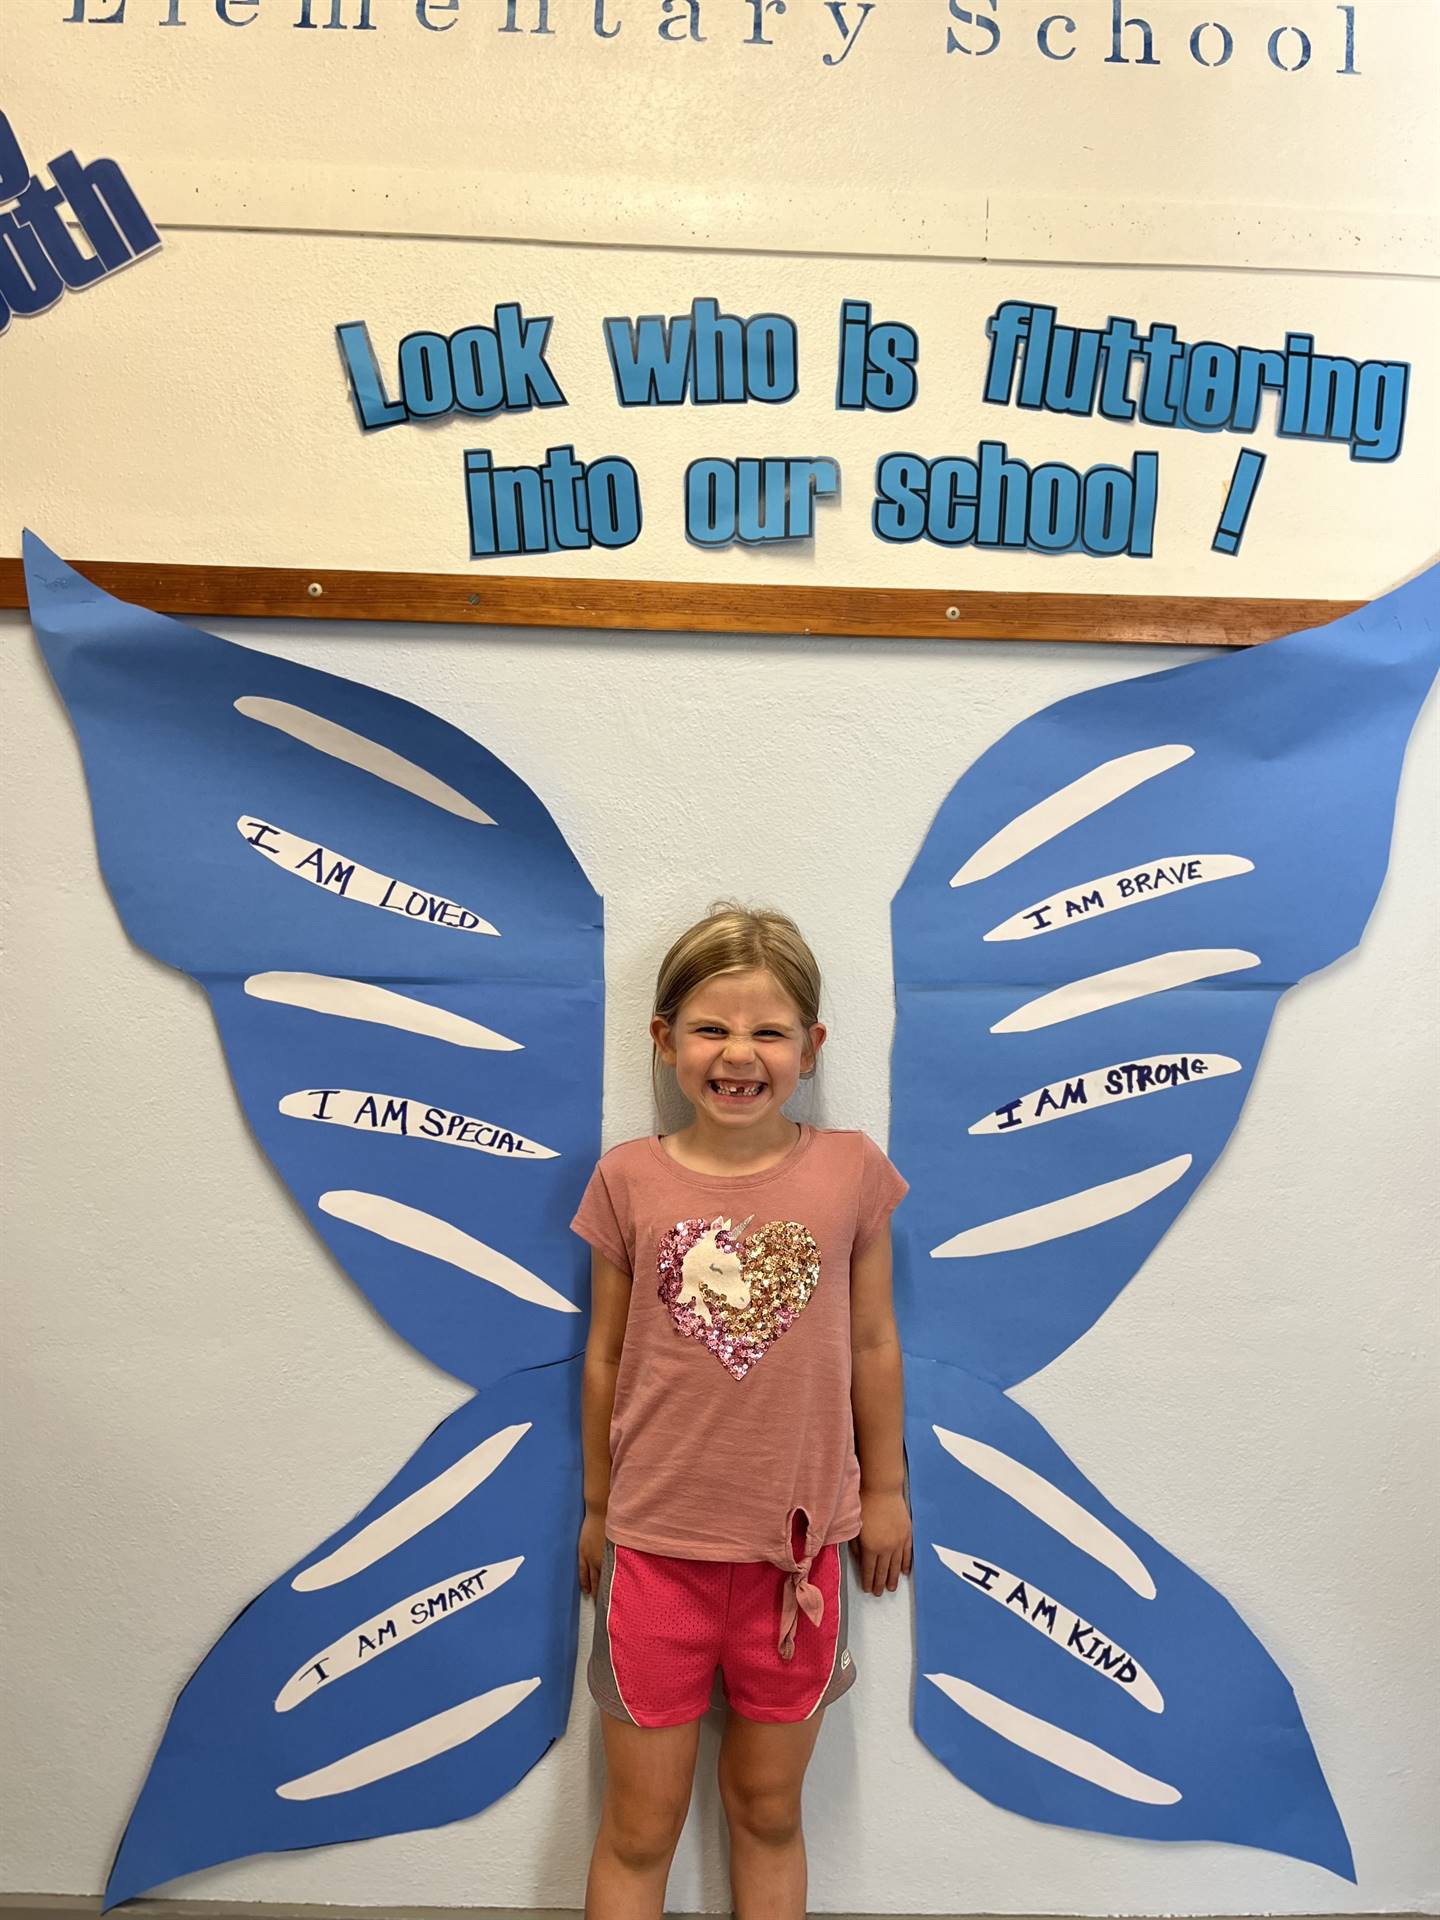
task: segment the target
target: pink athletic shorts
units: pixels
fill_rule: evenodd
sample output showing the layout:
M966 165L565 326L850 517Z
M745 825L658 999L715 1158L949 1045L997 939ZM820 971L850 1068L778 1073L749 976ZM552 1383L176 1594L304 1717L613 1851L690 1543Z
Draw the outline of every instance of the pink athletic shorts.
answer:
M828 1544L816 1555L808 1577L824 1604L818 1624L806 1611L795 1619L793 1655L787 1660L777 1651L789 1574L769 1562L730 1563L663 1556L606 1541L596 1605L594 1634L587 1676L591 1693L603 1710L638 1727L672 1727L701 1717L711 1704L717 1667L730 1709L750 1720L775 1723L803 1721L847 1692L857 1675L846 1637L848 1612L842 1545Z

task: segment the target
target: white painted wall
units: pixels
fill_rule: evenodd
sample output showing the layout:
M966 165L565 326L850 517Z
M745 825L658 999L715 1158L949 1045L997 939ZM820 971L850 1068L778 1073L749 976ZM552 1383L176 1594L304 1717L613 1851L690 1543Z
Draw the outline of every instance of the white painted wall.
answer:
M890 0L841 70L822 68L831 7L791 4L785 43L756 70L736 43L750 6L714 4L698 60L655 39L659 8L624 0L630 36L610 47L574 37L591 8L558 4L554 45L500 39L498 0L463 0L453 36L426 35L397 0L374 35L293 32L277 0L237 32L197 0L171 32L159 0L132 0L126 24L69 27L60 1L28 9L12 117L34 167L67 148L119 158L166 235L162 252L10 329L1 346L0 549L27 523L69 558L461 571L467 564L461 449L532 462L554 441L633 457L645 488L646 532L623 556L566 556L567 574L824 584L1346 597L1380 593L1433 557L1440 446L1433 115L1425 82L1436 24L1426 0L1361 0L1358 75L1338 73L1341 9L1323 0L1233 6L1234 66L1203 72L1183 51L1192 12L1133 0L1165 36L1162 69L1105 68L1106 0L1084 0L1074 65L1045 64L1032 44L1042 9L1005 4L1003 54L946 56L944 0ZM909 1594L855 1600L858 1686L830 1719L810 1779L811 1903L818 1912L1224 1913L1437 1909L1433 1487L1437 1326L1431 1248L1440 1043L1434 989L1440 728L1430 707L1405 774L1391 880L1365 948L1284 1004L1236 1139L1210 1182L1101 1325L1021 1394L1106 1495L1228 1595L1291 1677L1355 1844L1361 1884L1236 1848L1147 1846L1027 1824L964 1791L908 1732ZM0 1888L96 1891L177 1687L240 1607L370 1497L465 1390L406 1349L374 1316L301 1221L243 1125L199 990L129 947L99 883L76 750L20 616L0 616L5 677L0 909L6 913L3 1594L13 1705L0 1756ZM649 1125L645 1019L654 964L672 932L725 891L795 912L827 966L830 1026L817 1117L885 1135L890 1002L887 904L950 783L1006 727L1062 694L1165 663L1155 651L233 625L235 637L403 693L478 735L546 798L608 903L609 1141ZM1311 328L1320 351L1415 362L1405 453L1381 468L1263 430L1245 441L981 407L985 319L1002 298L1052 300L1068 323L1171 320L1185 338L1266 345ZM578 1905L602 1785L598 1727L581 1679L567 1739L498 1807L457 1827L216 1869L168 1892L338 1904ZM986 434L1031 461L1163 461L1154 561L885 548L869 535L870 481L879 452L969 453ZM359 317L388 357L404 332L484 322L503 299L556 317L553 362L572 404L565 412L359 435L332 330ZM801 394L784 408L620 415L600 348L604 315L682 311L704 294L743 314L779 308L801 327ZM708 555L685 543L678 508L686 461L712 452L836 456L846 480L812 547ZM835 316L847 296L920 330L921 399L898 420L833 412ZM671 1905L726 1909L711 1728ZM1269 456L1241 554L1218 560L1209 538L1239 444ZM1316 32L1314 69L1288 76L1262 62L1265 33L1288 18ZM750 748L748 776L696 782L694 745Z
M910 1594L854 1600L858 1686L829 1718L810 1777L807 1817L814 1911L1172 1913L1436 1910L1435 1420L1434 1163L1440 1058L1434 986L1440 730L1433 701L1418 727L1402 790L1391 875L1364 948L1285 1001L1235 1140L1199 1197L1097 1329L1020 1394L1099 1487L1233 1600L1292 1680L1356 1847L1358 1889L1290 1861L1221 1846L1162 1847L1049 1829L996 1810L957 1784L908 1731ZM304 1225L248 1137L199 990L130 948L101 889L76 750L20 616L4 616L3 906L10 950L5 997L7 1246L4 1316L4 1640L13 1701L0 1767L6 1889L96 1891L176 1689L240 1606L369 1498L464 1391L408 1350L375 1318ZM785 905L809 932L826 967L831 1026L818 1117L885 1135L889 997L887 902L955 775L1006 727L1058 696L1179 658L1147 650L265 626L231 623L229 636L405 694L476 734L544 795L608 904L608 1141L647 1127L646 994L667 937L722 889ZM166 1889L194 1897L336 1902L578 1906L602 1782L597 1718L579 1677L569 1734L512 1795L482 1816L447 1829L242 1863ZM72 437L28 457L29 516L62 548L125 551L100 537L104 506ZM712 1728L670 1891L673 1908L727 1911ZM693 745L742 738L754 757L748 778L697 782ZM186 502L178 496L153 550L188 559ZM159 430L127 450L140 487L163 465ZM1295 531L1324 564L1324 529Z

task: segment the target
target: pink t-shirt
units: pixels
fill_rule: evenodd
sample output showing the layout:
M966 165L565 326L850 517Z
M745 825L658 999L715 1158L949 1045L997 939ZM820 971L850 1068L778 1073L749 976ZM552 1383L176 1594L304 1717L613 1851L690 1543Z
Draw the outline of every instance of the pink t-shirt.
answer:
M800 1607L812 1612L804 1574L822 1545L852 1539L860 1529L859 1480L851 1414L850 1262L878 1233L908 1187L880 1149L862 1133L805 1127L785 1159L755 1175L707 1175L684 1168L651 1136L616 1146L599 1161L572 1224L577 1233L633 1279L610 1430L611 1480L606 1532L617 1543L664 1555L706 1560L770 1562L793 1573ZM804 1546L791 1545L798 1515L803 1515Z

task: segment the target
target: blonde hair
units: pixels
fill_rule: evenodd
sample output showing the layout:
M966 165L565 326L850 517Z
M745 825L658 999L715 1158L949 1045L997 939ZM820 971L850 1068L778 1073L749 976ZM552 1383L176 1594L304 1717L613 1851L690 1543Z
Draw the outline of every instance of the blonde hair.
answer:
M807 1033L818 1022L821 987L820 966L793 919L773 909L749 909L733 901L713 902L708 914L676 939L661 962L656 981L652 1016L673 1026L684 1001L709 979L725 974L758 970L768 971L795 1005ZM658 1070L658 1047L652 1056L652 1083Z

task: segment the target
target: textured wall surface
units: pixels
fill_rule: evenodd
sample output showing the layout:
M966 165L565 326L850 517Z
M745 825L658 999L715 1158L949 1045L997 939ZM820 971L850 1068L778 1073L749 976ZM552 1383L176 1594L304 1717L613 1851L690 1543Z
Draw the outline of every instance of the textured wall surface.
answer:
M1435 1144L1440 1057L1434 985L1440 729L1433 700L1418 728L1402 788L1390 878L1365 947L1283 1003L1251 1100L1220 1166L1155 1256L1092 1334L1019 1394L1108 1495L1230 1597L1290 1675L1356 1847L1357 1890L1290 1861L1218 1847L1162 1848L1049 1829L1001 1813L959 1787L908 1732L909 1593L854 1600L858 1686L827 1724L807 1788L814 1911L1199 1913L1437 1910L1434 1582ZM462 1393L381 1326L302 1223L244 1128L199 991L127 946L96 872L78 757L21 616L5 616L3 911L7 930L4 1590L13 1704L0 1768L7 1889L95 1891L174 1694L215 1635L260 1587L365 1501ZM937 805L960 770L1014 720L1078 688L1172 663L1148 650L476 634L443 630L233 627L227 634L419 700L480 737L541 793L608 902L608 1141L650 1126L645 1021L652 970L669 936L721 891L783 905L801 920L826 966L830 1032L813 1117L885 1135L890 1008L887 906ZM479 1818L444 1830L240 1864L169 1889L195 1898L578 1907L602 1781L598 1727L580 1676L568 1736L510 1797ZM713 1726L706 1726L694 1804L670 1886L675 1909L728 1911Z

